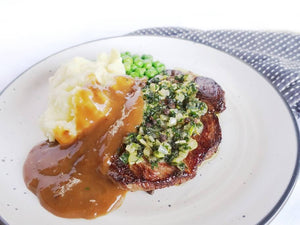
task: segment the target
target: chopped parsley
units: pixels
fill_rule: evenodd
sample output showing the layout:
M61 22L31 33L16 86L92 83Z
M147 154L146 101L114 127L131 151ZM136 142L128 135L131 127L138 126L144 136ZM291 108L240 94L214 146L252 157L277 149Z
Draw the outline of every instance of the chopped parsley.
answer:
M193 137L202 133L203 125L199 118L207 112L207 105L196 97L197 92L197 88L192 75L186 74L178 74L174 76L170 76L163 73L148 80L143 90L144 106L144 110L143 121L141 125L137 127L137 132L128 134L124 139L125 150L120 157L122 162L132 164L142 162L146 160L150 162L152 168L157 167L159 162L165 162L169 164L177 166L181 170L185 170L185 165L183 161L191 150L197 149L198 143Z

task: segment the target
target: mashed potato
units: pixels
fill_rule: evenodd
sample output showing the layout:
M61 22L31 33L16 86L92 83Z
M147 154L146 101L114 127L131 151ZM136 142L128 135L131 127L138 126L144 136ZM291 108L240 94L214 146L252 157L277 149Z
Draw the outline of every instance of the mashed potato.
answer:
M65 64L63 64L49 80L50 87L48 107L44 114L41 116L40 123L41 128L45 135L51 142L56 140L61 144L67 144L73 141L79 133L100 117L106 114L109 109L109 100L105 94L105 92L97 93L94 91L97 87L97 90L113 85L116 81L115 79L117 75L125 75L125 70L119 51L113 50L108 54L104 53L99 55L96 61L91 61L81 57L77 57ZM78 111L85 111L86 115L80 115ZM78 120L77 116L82 116L81 121ZM97 102L93 101L97 96Z

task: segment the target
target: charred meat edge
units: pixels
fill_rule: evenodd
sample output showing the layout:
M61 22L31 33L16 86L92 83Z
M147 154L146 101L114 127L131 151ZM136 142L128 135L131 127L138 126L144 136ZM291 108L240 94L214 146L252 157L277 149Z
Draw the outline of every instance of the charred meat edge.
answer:
M190 152L184 161L187 167L183 172L176 167L165 163L159 163L158 167L152 169L149 162L145 162L134 164L130 166L124 163L119 159L119 155L116 155L112 158L110 167L108 173L109 177L122 188L131 191L135 191L139 190L150 191L183 183L195 177L199 165L205 160L213 156L217 149L222 138L218 117L215 115L225 110L225 105L224 92L220 86L213 80L209 78L195 76L194 80L198 89L197 97L208 105L208 112L200 118L203 124L203 130L201 134L195 137L195 139L198 143L198 147L194 150ZM182 74L182 72L177 70L167 70L166 73L171 76Z

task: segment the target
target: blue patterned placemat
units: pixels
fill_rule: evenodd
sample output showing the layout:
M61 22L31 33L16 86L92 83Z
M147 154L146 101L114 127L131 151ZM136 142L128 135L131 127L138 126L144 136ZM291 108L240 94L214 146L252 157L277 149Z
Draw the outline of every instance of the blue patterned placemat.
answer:
M152 28L142 29L129 34L130 35L146 35L167 36L179 38L188 40L207 45L217 49L223 51L240 59L251 66L267 78L282 95L286 100L290 106L296 118L300 118L300 35L291 33L273 32L243 31L220 30L212 31L203 31L192 29L173 27L162 27L160 28Z

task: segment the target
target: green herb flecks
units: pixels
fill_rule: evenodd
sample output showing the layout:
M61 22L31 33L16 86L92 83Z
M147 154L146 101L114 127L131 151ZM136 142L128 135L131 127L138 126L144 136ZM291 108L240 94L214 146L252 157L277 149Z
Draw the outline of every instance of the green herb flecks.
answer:
M176 166L183 171L185 168L184 160L190 151L195 149L199 145L193 137L200 134L204 126L199 118L207 112L207 105L196 97L197 92L197 88L193 80L192 75L186 74L180 74L173 76L169 76L164 74L160 74L148 80L145 87L143 88L144 108L143 122L137 129L137 133L131 133L124 139L125 151L120 157L123 162L131 164L142 162L145 160L149 161L152 168L157 167L159 162L164 162Z

